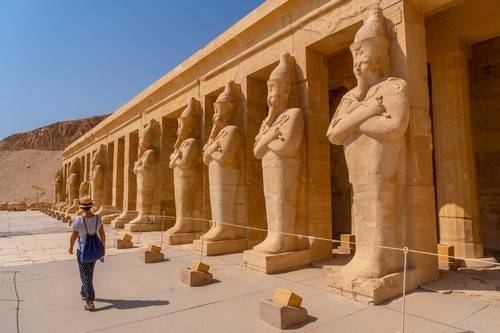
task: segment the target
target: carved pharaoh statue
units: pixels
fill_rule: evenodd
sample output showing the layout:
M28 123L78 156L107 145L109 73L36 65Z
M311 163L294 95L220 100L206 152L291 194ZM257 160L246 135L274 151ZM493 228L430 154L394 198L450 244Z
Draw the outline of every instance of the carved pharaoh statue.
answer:
M74 158L70 165L69 175L67 181L67 191L68 205L65 210L66 213L75 213L78 209L78 203L76 202L79 198L80 174L80 158L76 157L78 158Z
M139 157L134 166L133 171L137 178L137 206L138 214L136 218L126 227L132 231L134 225L138 225L150 222L147 218L147 216L152 214L153 198L153 194L155 186L158 161L158 149L155 143L156 139L155 126L156 122L154 120L150 120L141 133L139 145Z
M230 226L239 222L237 218L237 200L242 186L240 154L240 144L241 134L237 123L240 100L236 84L232 80L226 84L224 92L219 95L214 105L215 110L213 118L213 126L207 142L203 148L203 160L209 170L209 183L212 218L215 223L203 237L203 239L210 242L240 239L245 237L245 229Z
M178 118L178 122L177 139L174 145L174 151L170 157L169 167L174 171L174 191L176 214L176 221L174 226L167 231L167 235L169 235L171 244L188 243L199 237L201 226L200 222L194 220L196 207L197 195L200 184L200 149L198 140L199 134L199 129L200 115L198 102L193 97L187 107Z
M401 252L379 248L378 246L405 247L406 231L406 223L403 215L405 170L405 135L409 119L409 107L405 80L387 76L389 40L386 36L385 19L379 7L371 7L368 18L356 34L353 43L350 47L354 62L353 68L357 81L357 86L344 95L334 115L326 136L332 144L343 146L349 173L349 180L353 188L353 222L357 245L353 259L341 269L339 276L345 280L347 285L352 285L352 280L377 279L401 270L403 266Z
M93 199L95 210L97 210L101 207L103 199L104 191L104 177L106 157L106 145L100 145L94 155L91 162L90 181L90 190L92 199Z
M54 198L54 204L57 204L63 201L63 172L62 168L59 168L56 172L53 182Z
M298 244L296 237L283 234L284 233L296 233L296 219L302 155L301 145L303 138L304 125L303 112L298 108L289 108L289 104L294 88L295 71L293 58L287 53L280 56L279 65L273 70L267 83L268 87L268 93L267 100L269 111L261 126L259 133L256 137L253 151L256 158L262 160L263 180L268 230L265 240L253 248L253 251L270 254L277 254L297 250Z

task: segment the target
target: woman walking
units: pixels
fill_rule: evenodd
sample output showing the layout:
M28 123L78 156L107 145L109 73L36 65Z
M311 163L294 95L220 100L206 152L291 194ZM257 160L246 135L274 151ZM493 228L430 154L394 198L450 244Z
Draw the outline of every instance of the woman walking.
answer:
M71 235L70 242L69 253L73 255L73 250L76 239L78 239L78 245L76 254L82 286L80 292L81 296L86 302L84 309L90 311L95 311L94 301L95 295L93 285L93 274L96 261L104 257L105 232L99 215L94 215L91 211L93 204L92 198L88 196L80 199L79 203L81 211L81 214L75 217L72 224L73 231ZM99 234L100 238L96 235Z

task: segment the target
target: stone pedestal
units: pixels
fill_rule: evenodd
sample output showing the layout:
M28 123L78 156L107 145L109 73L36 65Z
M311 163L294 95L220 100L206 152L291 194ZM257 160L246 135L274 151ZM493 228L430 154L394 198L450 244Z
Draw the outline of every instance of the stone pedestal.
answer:
M308 314L306 309L302 307L297 307L299 308L284 305L280 305L276 304L270 300L265 300L260 302L260 320L276 328L281 329L286 329L291 327L305 322L308 318Z
M217 241L209 241L203 240L203 243L200 239L193 241L193 249L197 251L203 251L203 254L210 256L242 252L248 248L248 242L246 238L229 240ZM202 249L202 242L204 247Z
M134 219L138 215L138 211L130 211L130 210L122 213L110 223L113 228L124 228L125 225Z
M327 274L327 285L332 288L333 293L362 303L371 304L379 304L385 301L393 298L402 295L403 285L403 272L392 273L380 278L366 279L340 275L341 274L333 272ZM413 269L407 269L406 276L406 291L408 292L417 288L417 272Z
M186 233L172 234L166 233L166 238L167 242L171 245L175 245L188 244L199 238L202 234L198 232L194 232L192 233Z
M102 218L101 219L105 216L112 214L114 214L119 213L115 207L111 205L101 205L101 207L93 214L98 215Z
M115 247L118 249L124 249L133 248L133 243L130 241L125 240L121 239L116 239L115 242Z
M120 216L121 212L117 213L102 216L101 219L103 224L111 224L111 222L119 216Z
M208 272L204 272L196 270L192 270L191 268L182 268L181 271L181 282L189 286L201 286L206 285L212 283L213 279L213 278L212 274Z
M309 265L311 262L311 250L307 249L308 250L302 250L277 254L268 254L259 252L252 250L244 251L244 263L247 268L262 271L269 274L288 271Z
M130 224L132 223L127 223L124 227L126 231L135 232L142 232L157 231L161 231L163 226L159 223L138 223Z
M161 262L165 260L164 254L160 252L156 252L150 251L144 250L146 251L141 252L141 260L142 258L145 263L154 263Z

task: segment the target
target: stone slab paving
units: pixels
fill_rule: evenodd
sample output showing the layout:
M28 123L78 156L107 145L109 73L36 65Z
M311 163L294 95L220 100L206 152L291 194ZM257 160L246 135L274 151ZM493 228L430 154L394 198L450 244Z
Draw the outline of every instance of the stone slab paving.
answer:
M75 257L67 253L70 229L67 225L37 212L11 212L7 219L3 213L0 220L3 229L8 224L7 230L0 239L0 332L163 332L278 332L259 320L259 301L272 296L276 287L290 288L304 298L303 305L309 310L310 318L307 323L291 330L297 332L400 332L401 312L401 298L379 306L369 306L341 298L330 293L326 284L325 270L316 266L282 274L267 275L244 268L242 253L202 259L210 266L216 282L210 286L190 288L180 283L180 269L201 258L199 253L193 252L190 245L170 246L163 241L163 250L168 260L162 263L146 265L139 260L141 246L162 241L162 232L134 233L135 248L125 250L113 249L113 240L124 232L107 228L107 254L105 262L97 264L95 279L98 312L86 313L79 297L79 280ZM418 290L407 297L406 332L500 332L500 301L495 297L472 297L468 294L447 294ZM496 281L496 272L489 272L488 280ZM495 288L488 288L488 295L493 295ZM474 289L485 289L481 286L474 285Z
M15 266L46 262L70 260L74 258L68 251L69 243L69 236L71 229L68 225L37 211L15 212L8 212L0 211L0 267L4 267ZM120 253L127 252L135 252L139 250L141 246L145 245L151 242L158 243L162 241L161 232L150 232L146 233L133 233L136 244L135 248L124 250L120 250ZM105 228L107 236L106 248L108 257L119 252L114 247L114 240L122 235L124 231L115 231L107 224Z
M276 287L290 288L303 297L303 305L308 309L310 316L309 322L290 331L297 332L393 332L400 330L400 299L378 306L369 306L341 298L330 293L325 286L325 271L318 268L309 268L282 274L269 275L244 269L241 254L214 257L203 259L210 264L216 282L209 286L189 288L180 282L180 269L200 257L185 246L169 246L164 249L168 261L155 264L144 264L139 259L139 253L127 253L108 257L105 262L97 264L95 278L98 312L90 313L83 310L83 303L79 298L79 279L75 260L0 268L0 325L2 333L19 332L169 332L278 332L259 320L259 301L272 296ZM447 295L419 290L407 296L407 332L497 332L500 324L500 303L461 295Z

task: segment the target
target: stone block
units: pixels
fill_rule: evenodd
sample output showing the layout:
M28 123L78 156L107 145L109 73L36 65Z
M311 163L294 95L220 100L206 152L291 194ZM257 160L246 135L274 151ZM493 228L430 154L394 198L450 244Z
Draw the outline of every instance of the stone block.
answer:
M213 277L211 273L207 272L203 272L195 270L193 270L190 268L182 268L181 271L181 282L189 286L201 286L209 284L213 281Z
M288 289L281 288L277 288L273 298L273 302L278 305L284 305L293 307L298 308L300 307L302 300L302 298Z
M153 244L149 244L147 247L147 251L153 252L156 253L161 253L161 251L162 247L158 245Z
M403 272L392 273L380 278L364 279L353 276L344 276L337 272L332 272L327 275L328 287L332 288L333 293L362 303L371 304L379 304L402 294L403 286ZM412 291L418 287L417 280L417 271L414 269L407 269L406 276L406 292Z
M133 238L134 237L130 234L128 233L124 233L121 239L121 240L131 242Z
M220 255L225 254L238 253L242 252L248 248L248 241L245 237L241 239L228 240L218 241L203 241L203 253L208 256ZM193 241L193 249L198 251L202 251L202 243L199 239Z
M155 263L165 261L164 254L160 252L158 252L145 251L141 253L141 258L143 253L143 259L145 263Z
M281 305L277 304L270 300L265 300L260 302L260 320L276 328L281 329L286 329L299 324L306 322L308 319L308 314L306 309L302 307L298 307L298 308L285 305Z
M307 249L308 250L302 250L277 254L270 254L257 252L253 250L244 251L244 263L247 268L258 270L270 274L283 272L292 270L307 266L311 263L311 250Z
M337 252L343 254L353 254L355 250L355 244L353 244L355 241L355 235L351 234L341 234L340 239L341 242L337 249Z
M208 273L209 271L210 266L201 262L193 262L191 266L191 270L193 270Z
M121 239L116 239L115 242L115 247L118 249L124 249L131 248L133 247L133 243L130 241L125 240Z
M187 233L171 234L167 234L166 237L167 240L170 245L175 245L188 244L199 238L202 234L198 232L194 232L192 233Z
M437 246L438 259L439 269L446 270L453 270L457 269L458 265L454 258L449 258L454 256L454 246L451 245L439 244Z

